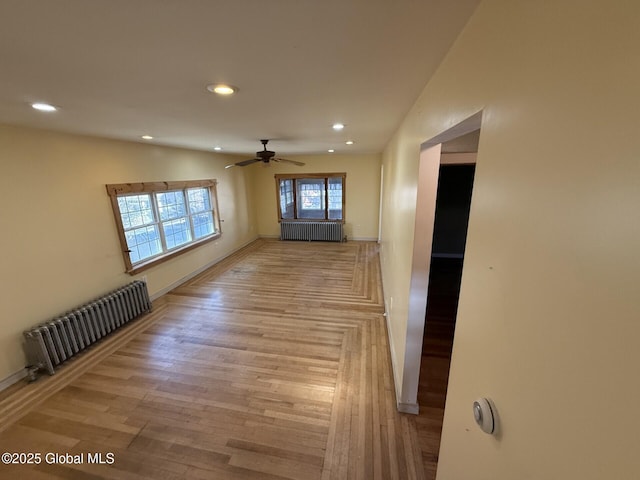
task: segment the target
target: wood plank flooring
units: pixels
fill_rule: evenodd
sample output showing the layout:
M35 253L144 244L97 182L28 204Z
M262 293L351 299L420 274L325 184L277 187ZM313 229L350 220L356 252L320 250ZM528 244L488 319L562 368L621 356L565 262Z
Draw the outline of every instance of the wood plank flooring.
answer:
M377 244L368 242L312 243L258 240L153 303L154 311L135 322L136 331L84 355L91 361L73 360L52 377L45 377L1 399L0 452L39 452L44 456L40 465L0 465L0 478L61 479L424 479L425 475L414 416L397 413L384 318ZM81 464L46 463L46 452L85 454ZM89 464L86 453L113 453L113 463Z

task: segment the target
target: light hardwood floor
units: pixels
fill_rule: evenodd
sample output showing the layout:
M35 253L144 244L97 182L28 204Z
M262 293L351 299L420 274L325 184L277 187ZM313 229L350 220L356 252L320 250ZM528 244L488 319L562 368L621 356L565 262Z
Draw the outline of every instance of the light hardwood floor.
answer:
M46 464L0 466L0 478L51 479L413 479L434 478L425 474L414 417L396 412L383 306L377 244L368 242L312 243L258 240L155 302L153 311L102 345L69 362L55 375L6 393L0 401L0 452L85 453L83 465ZM87 464L87 452L114 453L114 464Z

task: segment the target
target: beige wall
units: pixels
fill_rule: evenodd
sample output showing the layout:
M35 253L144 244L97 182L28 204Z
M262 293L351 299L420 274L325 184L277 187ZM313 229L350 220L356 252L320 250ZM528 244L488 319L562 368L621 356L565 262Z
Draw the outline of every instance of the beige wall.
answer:
M482 3L434 77L430 81L383 154L384 176L382 262L386 297L392 334L396 381L402 381L406 336L413 326L407 324L420 144L483 109L483 116L461 294L438 473L438 480L481 479L633 479L640 470L636 425L640 424L638 368L640 361L640 281L640 163L638 155L640 60L639 2L486 0ZM472 401L481 395L493 398L502 423L498 437L482 434L473 421Z
M182 180L206 178L218 178L218 196L223 234L221 238L144 272L152 295L162 292L185 277L255 238L257 231L249 202L248 173L239 169L224 170L224 165L238 159L226 155L77 136L0 125L0 224L3 232L0 238L2 283L0 289L0 380L20 370L25 364L21 343L22 330L132 280L125 272L109 198L104 184L145 181Z
M345 232L349 239L377 239L378 233L380 174L381 159L380 155L349 155L328 154L324 155L288 157L306 163L302 167L281 163L273 163L267 168L257 165L245 168L251 172L252 190L259 234L263 236L279 236L279 226L277 217L276 190L274 175L278 173L317 173L346 172L346 189Z

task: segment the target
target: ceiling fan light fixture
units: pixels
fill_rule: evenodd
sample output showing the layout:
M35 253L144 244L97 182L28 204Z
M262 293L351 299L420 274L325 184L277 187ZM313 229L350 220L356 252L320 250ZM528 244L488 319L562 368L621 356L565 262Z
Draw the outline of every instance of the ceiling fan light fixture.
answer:
M209 84L206 88L209 92L214 93L225 96L231 95L237 92L237 88L226 84Z
M268 139L262 139L261 142L263 146L263 150L257 151L255 157L251 159L241 161L225 167L225 168L229 168L233 166L237 166L244 167L256 163L261 162L264 167L269 167L271 161L278 163L283 162L300 166L304 166L306 164L299 161L276 157L275 158L276 152L267 150Z

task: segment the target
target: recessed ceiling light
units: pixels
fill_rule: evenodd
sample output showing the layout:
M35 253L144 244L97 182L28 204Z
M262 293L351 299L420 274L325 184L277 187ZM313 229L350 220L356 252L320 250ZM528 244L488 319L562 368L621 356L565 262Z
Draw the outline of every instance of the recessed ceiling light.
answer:
M336 151L334 149L330 149L329 148L328 153L333 153Z
M57 110L58 109L54 106L49 104L43 103L35 103L31 104L31 105L34 109L45 112L53 112Z
M354 141L350 140L349 140L345 142L347 146L348 145L353 145L354 143Z
M345 125L341 123L336 123L332 125L332 128L337 131L343 130L345 127Z
M217 146L213 148L215 149L213 150L217 151L221 151L222 149L222 147Z
M155 137L148 135L142 135L141 138L145 140L151 140Z
M206 87L209 92L215 93L221 95L230 95L236 92L237 88L224 84L211 84Z

